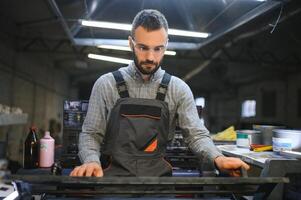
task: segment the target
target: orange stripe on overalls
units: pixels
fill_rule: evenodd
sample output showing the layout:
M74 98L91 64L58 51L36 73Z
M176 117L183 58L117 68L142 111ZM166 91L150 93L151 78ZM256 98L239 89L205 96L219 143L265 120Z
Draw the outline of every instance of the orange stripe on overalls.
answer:
M147 152L152 152L156 150L158 141L156 138L144 151Z

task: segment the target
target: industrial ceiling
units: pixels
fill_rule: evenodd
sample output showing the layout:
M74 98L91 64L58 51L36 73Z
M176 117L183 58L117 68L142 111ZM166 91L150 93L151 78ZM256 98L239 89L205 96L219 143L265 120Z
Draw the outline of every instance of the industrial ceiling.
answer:
M129 31L123 30L107 29L83 26L81 22L85 20L92 21L101 21L127 24L131 24L134 16L142 9L150 8L159 10L166 16L170 28L199 32L208 33L208 37L187 37L170 35L168 49L176 51L176 56L165 56L163 67L172 74L184 79L197 93L202 93L232 89L241 85L267 78L277 78L284 73L291 73L300 72L301 56L300 50L301 42L300 32L301 16L301 3L297 0L172 0L165 1L161 0L35 0L29 1L21 0L5 0L0 2L1 19L0 24L8 29L2 30L15 39L15 49L20 52L27 52L52 55L51 58L57 67L69 72L73 85L90 85L102 74L118 68L121 64L87 59L87 54L92 53L123 58L131 59L131 53L117 50L99 49L97 45L110 44L117 44L126 47Z

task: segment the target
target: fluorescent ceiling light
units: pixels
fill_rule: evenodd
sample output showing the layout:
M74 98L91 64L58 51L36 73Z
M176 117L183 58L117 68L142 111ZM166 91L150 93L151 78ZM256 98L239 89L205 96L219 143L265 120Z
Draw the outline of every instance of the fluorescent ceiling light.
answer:
M113 29L130 31L132 27L132 25L130 24L116 23L100 21L94 21L84 20L80 20L81 24L84 26L96 27L101 28ZM187 31L175 29L169 29L168 32L169 35L172 35L190 37L206 38L211 34L202 32Z
M125 46L108 45L99 45L98 48L110 49L115 50L127 51L131 51L131 49L129 47ZM175 56L176 54L176 52L174 51L166 50L164 54L166 55L170 55Z
M97 48L109 49L116 50L127 51L131 51L131 49L129 47L125 46L110 45L100 45L96 47L99 47Z
M102 60L104 61L113 62L125 64L129 64L133 61L131 60L120 58L114 57L101 55L95 54L88 54L88 57L92 59Z
M112 29L123 30L130 31L132 26L129 24L115 23L107 22L97 21L81 20L81 24L84 26L96 27L101 28L105 28Z
M175 29L169 29L168 32L169 35L183 36L188 37L206 38L209 36L209 33L199 32L187 31Z

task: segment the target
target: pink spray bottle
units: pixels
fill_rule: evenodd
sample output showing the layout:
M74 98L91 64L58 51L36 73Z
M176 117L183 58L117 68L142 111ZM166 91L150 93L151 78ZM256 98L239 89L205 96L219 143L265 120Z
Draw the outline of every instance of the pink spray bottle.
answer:
M46 131L44 137L40 139L40 145L39 162L39 167L50 167L53 165L54 161L54 153L55 143L54 139L50 136L50 132L48 131Z

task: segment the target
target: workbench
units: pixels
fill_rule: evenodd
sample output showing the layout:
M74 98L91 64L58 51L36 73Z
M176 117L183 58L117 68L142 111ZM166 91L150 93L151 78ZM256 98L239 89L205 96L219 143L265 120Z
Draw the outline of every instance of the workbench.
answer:
M278 184L273 191L269 197L269 198L274 200L281 199L284 197L288 198L288 196L293 195L297 199L301 199L301 183L300 179L301 175L301 160L284 156L272 151L259 152L255 152L251 151L247 148L240 148L235 145L220 145L216 147L218 147L225 156L238 157L247 163L251 165L249 176L270 177L290 177L290 185L286 186L286 188L284 184ZM291 191L287 190L287 188L293 186L298 191ZM259 170L259 174L255 172Z
M49 200L73 199L97 199L110 198L115 200L136 197L141 199L150 198L154 200L171 200L183 195L187 196L186 200L204 199L202 194L211 194L215 196L215 199L236 199L242 195L258 195L253 199L261 200L265 199L276 185L280 183L288 183L289 179L282 177L268 177L264 178L252 177L208 177L204 178L200 177L105 177L101 178L93 177L75 177L65 176L43 175L11 175L6 178L6 181L13 181L21 199L26 200L32 199L32 195L39 195L45 199ZM203 190L202 186L222 186L217 190Z
M229 200L229 194L233 194L232 199L241 195L253 196L255 193L255 199L266 199L266 195L270 195L269 199L282 199L284 187L289 181L286 177L288 173L300 173L301 165L300 161L295 159L290 159L276 154L272 152L263 152L257 153L249 151L248 149L238 148L234 145L223 145L218 147L224 155L239 157L248 163L254 168L258 168L260 172L257 177L250 172L248 177L242 177L238 178L230 177L162 177L158 178L154 177L117 177L113 178L107 177L102 178L84 177L70 177L63 171L63 176L58 176L50 175L50 169L36 169L27 171L22 169L19 174L6 177L10 180L15 180L18 187L25 194L46 195L43 199L70 199L70 197L77 197L73 199L79 199L93 197L104 199L110 195L147 195L152 197L152 199L174 199L177 195L186 194L193 195L189 199L208 199L205 197L215 196L216 200L222 197ZM162 194L165 198L160 197ZM177 188L175 190L170 188ZM165 195L172 195L166 197ZM272 189L276 186L276 189ZM154 187L154 189L148 190Z

